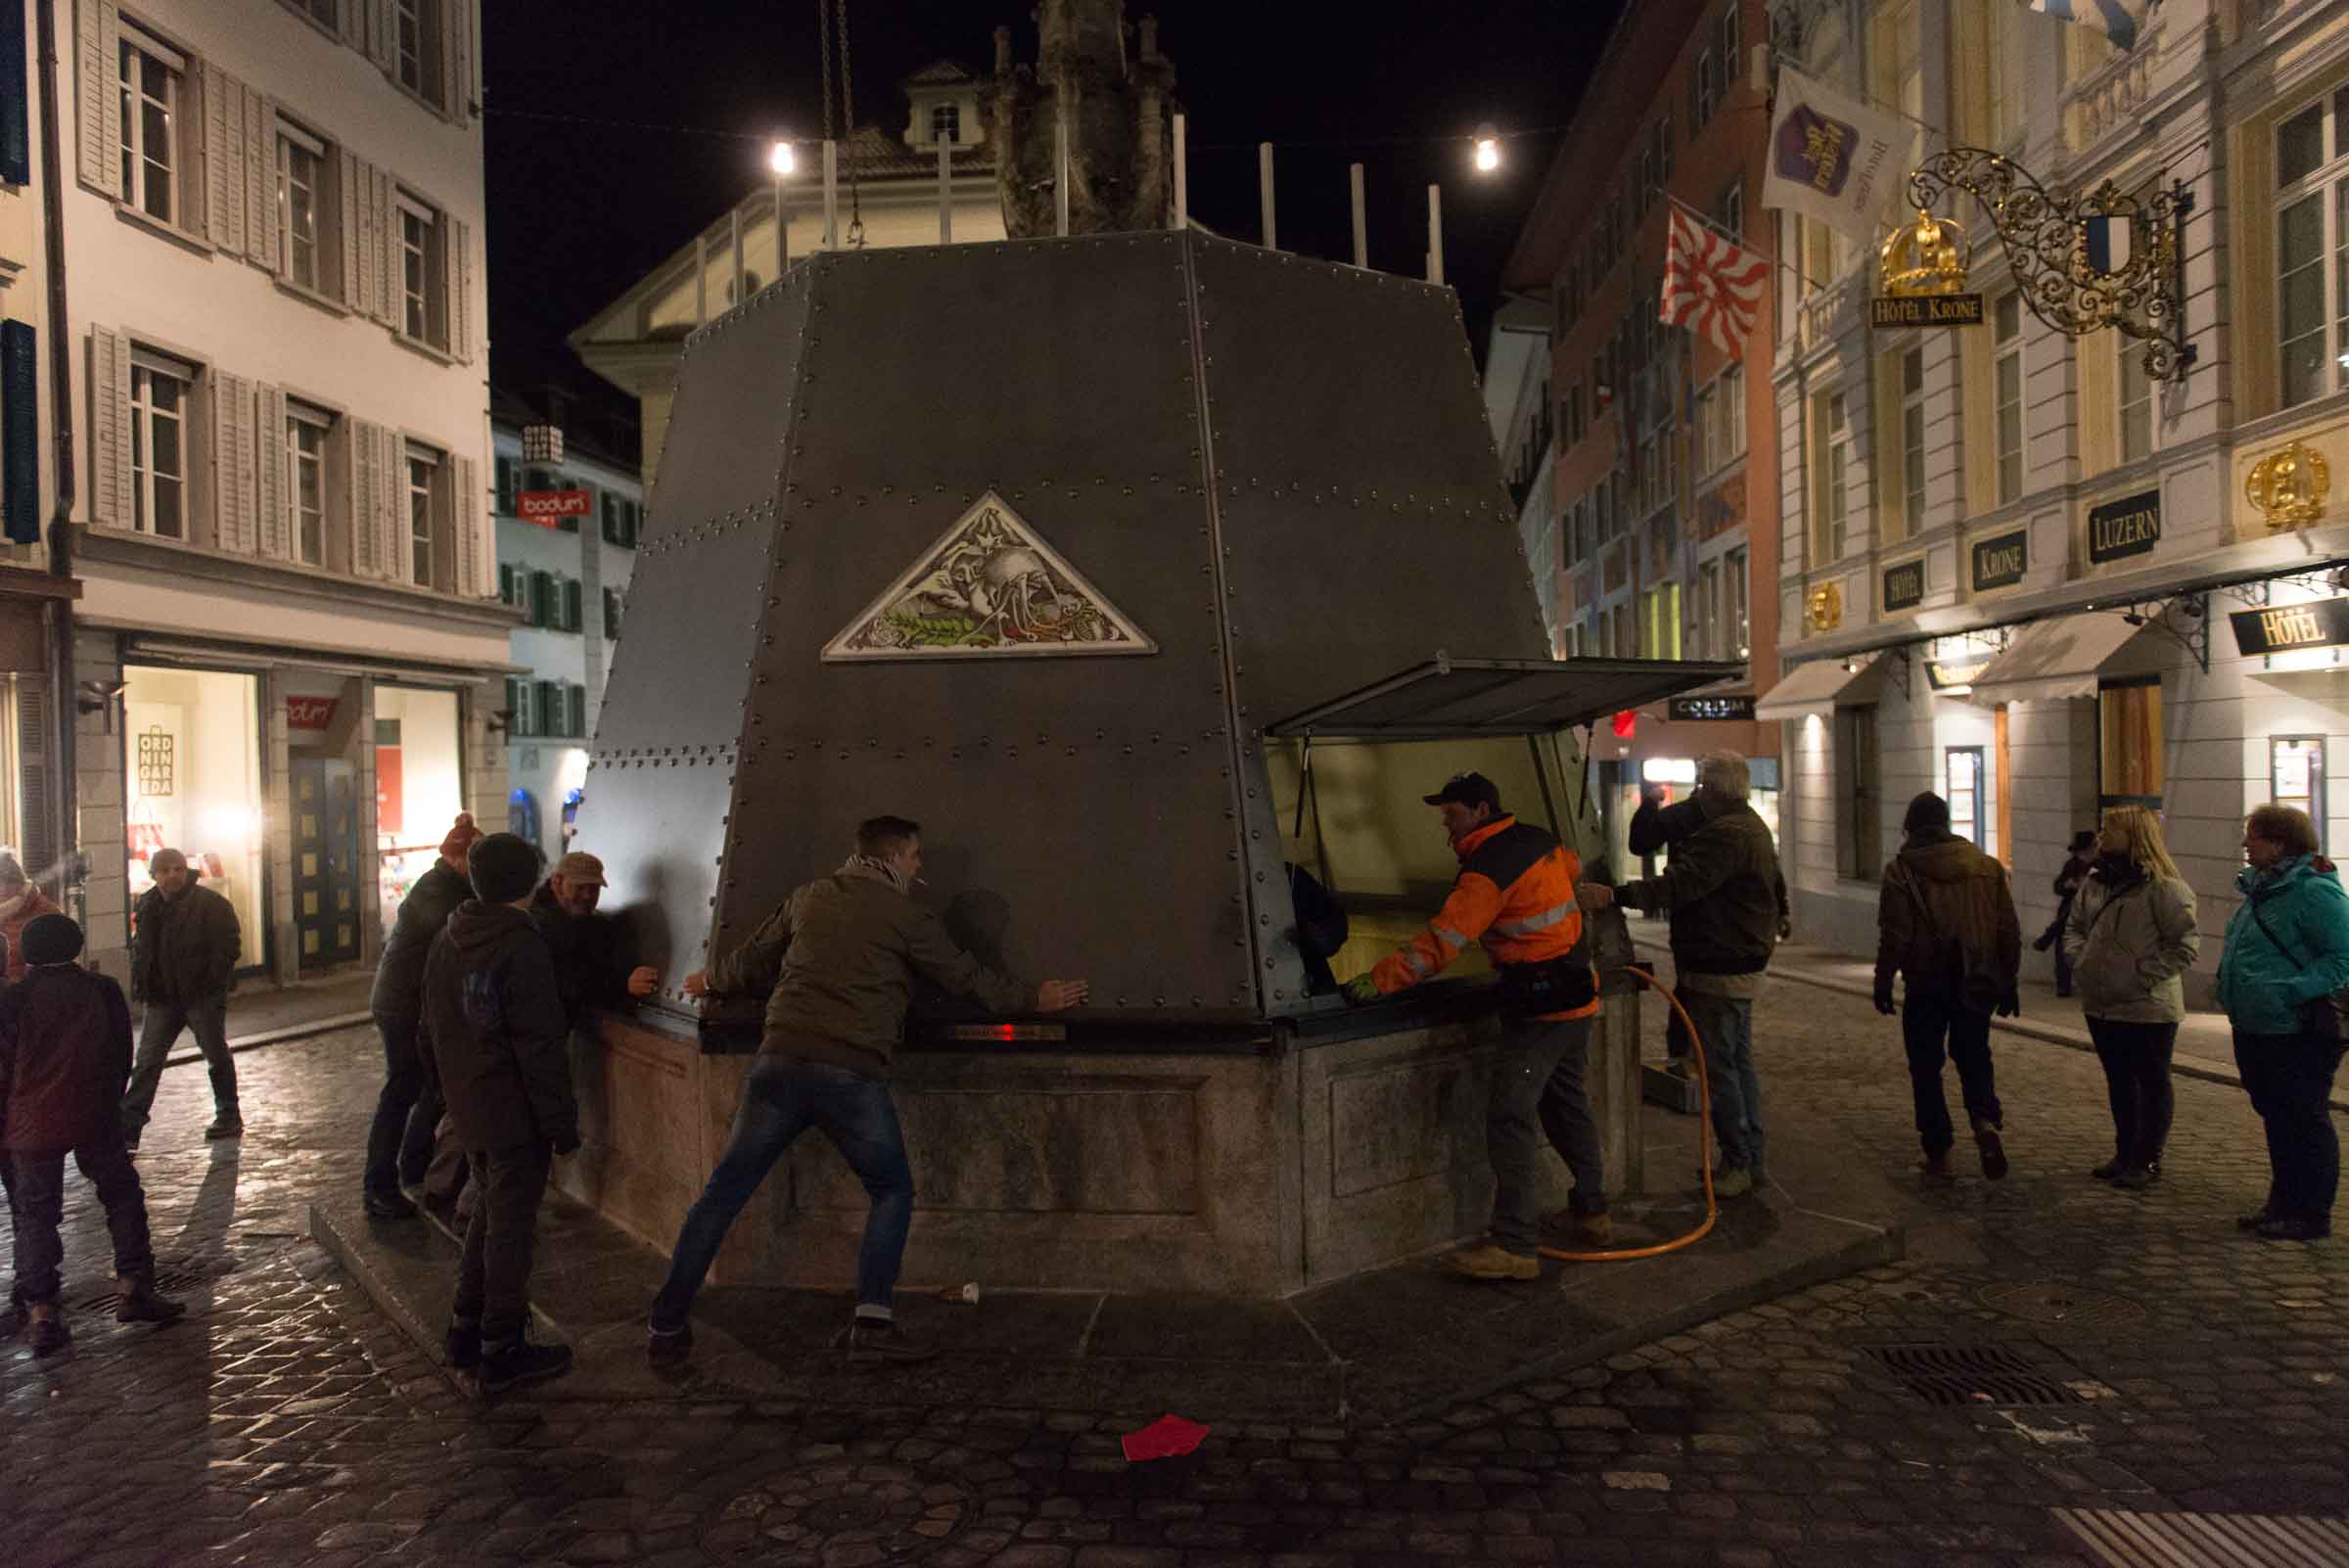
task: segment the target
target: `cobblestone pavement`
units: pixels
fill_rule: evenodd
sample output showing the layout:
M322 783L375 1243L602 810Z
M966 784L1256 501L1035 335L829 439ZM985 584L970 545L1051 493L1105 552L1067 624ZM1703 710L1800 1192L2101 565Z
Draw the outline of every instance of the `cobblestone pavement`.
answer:
M1759 1030L1776 1178L1797 1195L1829 1182L1845 1209L1911 1224L1910 1260L1727 1317L1579 1373L1528 1384L1404 1429L1225 1427L1190 1458L1128 1467L1115 1435L1161 1412L1110 1420L1035 1410L893 1407L883 1372L865 1408L474 1403L462 1397L298 1232L308 1192L356 1177L355 1148L377 1077L372 1038L356 1031L245 1056L247 1138L207 1151L202 1072L169 1072L143 1158L160 1252L190 1274L191 1319L159 1332L76 1310L76 1353L37 1363L22 1344L0 1348L0 1475L10 1565L479 1563L897 1564L1051 1568L1566 1563L2084 1567L2094 1559L2052 1516L2057 1506L2337 1514L2349 1510L2349 1397L2342 1388L2349 1243L2275 1246L2241 1238L2229 1221L2265 1190L2263 1145L2237 1090L2183 1080L2168 1180L2145 1196L2109 1191L2081 1175L2109 1145L2095 1061L2055 1045L1999 1040L2014 1176L1920 1194L1900 1047L1865 1002L1783 982L1760 1005ZM2014 1360L1998 1400L1941 1407L1900 1381L1902 1346L1985 1349ZM81 1189L69 1202L69 1302L107 1290L99 1217ZM1690 1123L1657 1114L1657 1139L1690 1139Z

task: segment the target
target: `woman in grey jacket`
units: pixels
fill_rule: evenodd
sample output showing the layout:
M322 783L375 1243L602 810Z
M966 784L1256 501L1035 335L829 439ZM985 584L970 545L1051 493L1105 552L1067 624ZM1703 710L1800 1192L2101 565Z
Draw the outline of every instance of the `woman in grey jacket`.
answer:
M2075 899L2062 945L2107 1083L2116 1139L2116 1156L2091 1174L2126 1189L2141 1190L2155 1182L2172 1116L2171 1059L2184 1007L2182 977L2200 949L2194 898L2164 846L2157 816L2144 807L2112 807L2104 816L2095 868Z

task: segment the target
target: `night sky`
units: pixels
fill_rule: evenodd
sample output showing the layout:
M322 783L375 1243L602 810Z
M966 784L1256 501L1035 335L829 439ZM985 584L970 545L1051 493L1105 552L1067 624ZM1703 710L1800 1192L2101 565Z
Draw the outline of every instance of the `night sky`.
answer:
M1557 139L1545 132L1567 121L1620 0L1475 0L1469 4L1329 4L1324 0L1129 0L1128 20L1155 10L1189 124L1191 211L1201 221L1239 240L1258 236L1255 143L1276 142L1279 239L1286 250L1341 260L1351 256L1346 165L1364 162L1372 265L1416 274L1423 268L1426 183L1443 183L1448 278L1462 294L1479 358L1497 275ZM812 139L822 116L814 0L769 5L721 0L497 0L484 8L493 379L536 404L551 384L566 391L581 435L595 406L633 418L633 405L580 366L564 338L763 178L765 143L778 127ZM895 83L942 55L984 74L991 68L993 25L1013 23L1015 59L1035 61L1035 24L1022 0L849 0L849 38L857 119L901 131L906 111ZM1486 119L1512 134L1499 175L1472 173L1463 138Z

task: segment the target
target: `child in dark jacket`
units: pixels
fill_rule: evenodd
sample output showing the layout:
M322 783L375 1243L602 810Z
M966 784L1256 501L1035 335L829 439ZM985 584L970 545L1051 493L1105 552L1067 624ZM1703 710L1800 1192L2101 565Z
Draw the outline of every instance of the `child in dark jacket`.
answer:
M26 924L22 938L26 977L0 994L0 1157L8 1166L16 1268L15 1298L28 1313L31 1346L38 1357L53 1354L71 1342L60 1301L65 1157L69 1153L105 1208L120 1287L117 1320L167 1323L184 1314L185 1306L157 1294L143 1189L126 1146L118 1110L133 1060L128 1007L117 982L75 965L84 942L79 925L62 913L47 913Z
M487 835L470 849L467 870L476 896L453 911L430 951L424 974L419 1051L454 1125L480 1197L467 1228L446 1345L451 1365L478 1372L484 1393L560 1374L571 1367L570 1346L530 1344L527 1333L535 1219L555 1158L578 1148L577 1111L570 1074L567 1021L550 945L527 912L540 864L536 849L514 834Z

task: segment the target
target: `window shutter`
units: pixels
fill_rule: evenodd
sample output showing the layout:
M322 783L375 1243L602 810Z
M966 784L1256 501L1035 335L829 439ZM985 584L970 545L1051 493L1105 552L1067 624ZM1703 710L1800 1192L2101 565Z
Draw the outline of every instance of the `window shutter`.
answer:
M204 378L210 393L208 409L212 457L212 492L215 525L214 547L227 554L252 555L256 545L253 509L253 482L251 434L252 384L244 378L212 369Z
M373 314L367 288L372 277L372 238L364 223L366 164L339 147L336 156L340 232L338 236L342 275L342 302L360 315ZM348 0L355 7L360 0Z
M535 683L537 715L536 732L542 735L555 736L562 734L562 716L560 713L561 687L557 681L540 680Z
M235 254L244 249L246 192L244 173L245 115L243 87L232 76L205 63L196 74L202 99L201 123L204 129L202 155L205 173L205 236L216 249Z
M582 583L577 579L567 579L564 585L563 612L563 629L567 631L579 631L583 628Z
M283 390L265 386L256 389L256 500L259 551L266 559L290 561L298 554L291 516L295 496L288 482L287 400Z
M246 225L242 248L249 260L274 274L279 271L279 238L280 210L276 197L276 104L255 88L243 88L246 118L244 170Z
M42 525L39 494L35 344L35 329L26 322L11 320L0 323L0 520L5 520L5 537L16 543L35 543L41 538Z
M448 117L459 124L469 123L471 111L473 40L469 31L473 8L466 0L437 0L442 7L442 55L445 82L442 98Z
M388 575L383 562L378 513L383 497L384 438L387 433L379 426L355 420L347 422L352 471L351 499L351 540L353 576L377 579Z
M570 735L584 739L588 733L585 693L583 686L576 683L569 686Z
M396 53L396 21L392 0L353 0L365 5L368 13L367 55L371 62L388 73L395 70Z
M550 627L554 622L553 602L555 597L554 582L550 573L534 572L530 576L530 624L535 627Z
M412 583L414 573L414 552L408 489L408 453L406 437L396 432L387 432L389 492L386 522L387 533L382 546L388 576L402 583Z
M386 171L370 168L367 196L368 212L364 220L374 228L377 270L375 285L376 318L396 331L402 325L404 295L396 214L391 178Z
M456 554L455 589L461 599L483 598L480 553L482 530L477 459L461 456L454 459L454 511L452 532Z
M94 525L127 529L131 527L129 449L129 354L121 335L94 325L90 335L90 402L91 518Z
M58 860L51 765L53 718L51 693L43 676L16 676L21 818L19 855L25 869L37 878Z
M369 0L339 0L339 29L342 40L348 47L364 52L367 47L367 15Z
M30 184L29 99L24 7L13 4L0 8L0 182L26 185Z
M498 569L499 598L502 603L512 604L514 600L514 585L515 574L514 569L510 564L500 563Z
M120 23L117 5L103 2L77 7L78 99L77 118L79 177L85 184L110 196L119 197L121 125L117 80Z
M496 511L502 515L513 515L515 510L516 472L513 458L498 455L494 461Z
M503 712L509 736L521 733L523 728L518 724L517 680L516 676L508 675L503 678L504 703Z
M460 360L470 363L475 358L473 290L474 267L469 225L452 217L444 217L440 227L445 240L449 260L443 271L449 293L448 319L450 326L449 351Z
M615 590L608 588L602 590L604 625L604 635L608 640L617 639L620 633L621 616L621 607L619 595Z

